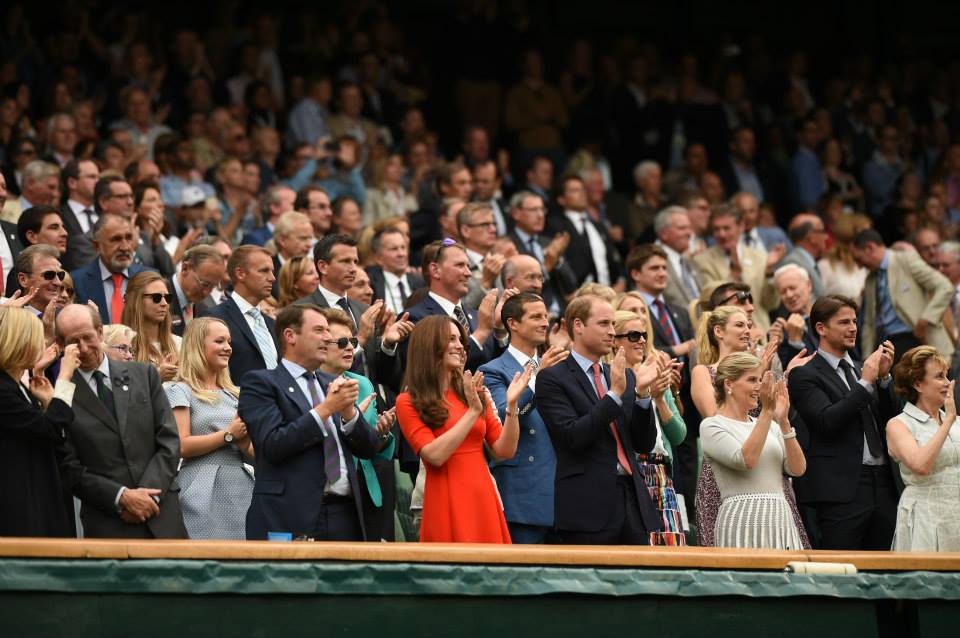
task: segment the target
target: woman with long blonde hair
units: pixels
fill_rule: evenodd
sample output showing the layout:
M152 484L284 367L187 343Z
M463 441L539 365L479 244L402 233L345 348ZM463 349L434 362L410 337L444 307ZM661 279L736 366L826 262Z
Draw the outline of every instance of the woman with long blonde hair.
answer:
M133 341L134 353L134 360L153 364L159 370L161 381L171 381L176 374L180 337L173 334L170 307L173 297L169 290L167 282L159 273L152 271L143 271L131 278L127 286L123 313L121 322L131 328L136 334Z
M282 265L278 276L279 298L278 307L281 309L304 297L308 296L317 290L320 280L314 261L308 256L294 256Z
M252 497L253 479L244 467L245 460L253 458L254 452L245 425L237 414L239 391L230 378L229 361L232 352L229 329L223 321L210 317L199 317L188 324L183 337L177 382L165 384L165 391L176 421L181 443L183 461L178 480L181 486L180 503L185 524L191 538L224 539L245 540L245 517Z

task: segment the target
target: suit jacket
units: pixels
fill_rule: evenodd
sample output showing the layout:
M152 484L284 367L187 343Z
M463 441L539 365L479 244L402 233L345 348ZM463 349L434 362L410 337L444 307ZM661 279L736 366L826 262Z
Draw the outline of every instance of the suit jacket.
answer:
M182 337L186 326L183 316L183 309L181 305L173 283L173 276L167 279L167 286L170 294L174 295L169 310L171 314L172 324L172 332L177 335ZM209 295L201 301L194 304L194 318L207 314L217 305Z
M180 441L175 421L156 369L150 364L110 360L109 366L116 413L114 417L77 370L73 378L76 387L73 405L75 420L67 432L64 466L65 484L82 501L81 518L86 536L116 538L187 538L179 504L179 487L176 480L180 458ZM114 503L121 487L160 489L160 513L142 524L128 524L121 520Z
M0 490L0 536L69 536L73 515L68 517L58 463L58 455L62 448L66 429L74 419L73 409L60 399L53 399L45 411L35 398L28 399L21 390L20 384L4 372L0 372L0 463L9 482L5 482Z
M582 285L595 268L592 254L588 241L583 238L578 228L562 213L547 216L547 226L550 235L560 232L566 232L570 234L571 240L564 257L576 277L575 287ZM611 285L625 275L620 254L610 239L605 229L589 219L589 222L600 235L606 248L606 259L610 277Z
M668 285L664 293L664 298L667 303L676 306L682 307L689 317L689 313L688 309L693 301L698 298L691 296L687 288L683 283L680 274L674 268L670 260L667 260L668 278ZM696 268L690 259L682 255L681 258L687 261L687 266L697 283L698 290L702 285Z
M794 264L804 269L810 277L813 299L815 300L826 293L825 286L818 267L815 265L811 268L806 258L809 253L801 253L799 247L795 247L777 264L777 268L790 264Z
M886 446L885 428L888 421L898 413L896 398L891 393L892 385L884 390L877 385L875 396L858 383L850 390L822 355L817 354L809 363L793 370L787 380L791 403L801 415L803 431L798 430L798 439L804 447L807 464L806 474L794 479L798 502L849 502L854 499L861 469L864 443L864 431L872 412L885 450ZM893 474L897 473L895 464L887 458ZM860 365L855 363L858 377Z
M64 226L68 233L67 249L61 260L63 268L67 270L73 270L88 265L96 255L91 241L82 241L78 251L78 241L85 234L76 215L68 204L64 203L59 210Z
M535 399L537 407L549 431L557 458L555 512L556 527L560 530L591 532L599 531L610 518L616 499L617 461L616 442L609 424L614 421L632 471L632 480L645 530L649 532L662 530L662 523L636 464L635 452L649 452L655 443L656 433L652 410L635 404L635 380L632 370L626 370L627 380L621 407L608 395L601 400L572 354L565 360L538 373ZM609 379L609 367L604 364L604 375Z
M943 275L929 267L917 254L887 250L889 260L887 279L891 300L897 315L911 330L921 317L928 322L927 343L937 348L941 353L949 358L954 350L954 345L942 323L943 316L954 294L954 287ZM861 314L862 326L860 336L861 352L869 353L876 349L878 342L876 291L876 272L870 272L866 280Z
M385 279L383 269L379 266L369 266L365 268L368 275L373 292L373 300L386 299ZM421 276L414 273L407 273L407 280L409 284L408 297L415 290L424 286L425 282Z
M468 337L468 350L466 368L471 371L475 371L483 364L499 355L502 350L492 334L483 345L478 345L474 339ZM442 308L428 293L421 302L408 308L409 320L415 323L426 316L437 315L447 315ZM476 328L477 322L476 310L464 307L469 323L468 334ZM406 368L407 340L400 343L398 355L402 366Z
M254 229L244 234L241 240L240 244L249 244L253 245L264 246L269 240L273 238L273 232L265 225Z
M666 302L665 305L680 343L695 338L695 331L686 308ZM657 349L666 352L671 357L677 356L674 352L672 343L668 340L666 332L656 316L652 307L650 313L654 343ZM688 363L684 370L689 369L693 366Z
M205 315L220 319L226 323L230 331L231 337L232 352L229 364L231 379L238 385L242 385L243 378L250 370L258 370L266 368L266 364L253 332L235 301L228 294L220 304L208 311ZM277 337L275 333L275 321L267 315L263 315L267 327L274 339L276 345ZM277 345L278 357L280 356L279 345Z
M558 303L561 315L566 305L566 297L575 291L578 286L578 277L566 259L561 259L555 266L552 271L546 272L543 289L543 297L548 309L554 300ZM514 244L520 254L536 257L528 244L524 243L514 229L506 235ZM539 244L543 250L550 244L551 239L542 234L536 238Z
M496 481L503 505L505 517L508 522L549 527L553 528L555 491L556 457L547 428L534 402L535 392L528 387L523 392L518 401L520 434L516 453L512 458L491 464L491 471ZM506 392L515 374L524 369L509 351L479 367L479 371L484 373L484 383L489 390L497 409L501 421L506 420Z
M272 370L255 370L247 376L239 397L238 413L247 425L256 454L256 483L246 521L247 538L251 540L265 540L269 531L311 535L323 534L320 518L323 492L326 481L323 444L324 432L310 413L313 407L282 363ZM332 417L343 449L353 499L362 528L366 537L361 500L361 492L353 456L371 459L379 447L378 435L360 414L350 435L343 434L339 414ZM325 394L332 377L320 375L320 386Z
M70 272L74 285L76 303L81 304L92 301L97 305L104 325L112 323L120 323L120 317L115 318L111 323L110 311L111 307L107 299L99 265L101 261L97 258L84 267ZM128 274L130 278L141 272L154 269L135 264L131 264L128 269Z
M742 247L742 281L750 286L754 299L754 305L757 309L753 316L754 323L765 333L769 327L769 318L767 313L779 305L779 298L772 284L766 277L766 259L765 254L751 247ZM714 246L697 255L693 260L703 286L731 281L729 259L721 248Z
M0 228L10 248L12 261L14 265L10 268L10 272L5 274L6 279L5 284L4 295L10 297L19 287L16 275L16 259L23 247L18 237L16 224L5 221L0 221Z

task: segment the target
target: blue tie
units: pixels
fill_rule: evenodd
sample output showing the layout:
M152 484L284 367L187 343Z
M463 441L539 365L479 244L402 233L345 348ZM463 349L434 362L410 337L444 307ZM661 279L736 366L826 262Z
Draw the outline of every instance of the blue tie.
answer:
M253 307L246 313L254 319L253 332L267 369L274 369L277 365L277 353L275 344L259 308Z

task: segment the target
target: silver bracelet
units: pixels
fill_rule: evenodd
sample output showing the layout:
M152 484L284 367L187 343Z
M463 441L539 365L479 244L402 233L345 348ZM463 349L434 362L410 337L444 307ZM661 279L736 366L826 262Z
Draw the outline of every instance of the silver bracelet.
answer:
M797 433L795 428L791 427L789 432L785 434L782 434L782 438L785 440L789 439L793 439L797 437Z

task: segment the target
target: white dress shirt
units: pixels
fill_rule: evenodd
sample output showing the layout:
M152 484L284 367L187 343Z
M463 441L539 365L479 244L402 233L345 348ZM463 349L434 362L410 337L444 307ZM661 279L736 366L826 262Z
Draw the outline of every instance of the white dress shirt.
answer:
M597 274L597 283L605 285L612 285L607 259L607 250L605 242L593 224L589 222L588 213L566 210L564 213L579 233L585 228L591 254Z
M251 330L255 336L257 327L255 318L248 313L254 307L235 291L229 295L237 305L240 311ZM276 346L271 338L268 345L273 353L264 353L271 355L271 360L274 361L278 360Z
M532 391L535 391L535 382L537 373L539 369L539 356L530 357L517 349L512 345L510 345L507 350L522 367L526 367L527 363L532 359L536 362L536 366L529 379L528 386Z
M384 301L388 308L394 312L397 317L401 316L404 310L403 305L403 296L400 291L399 282L403 282L407 297L412 293L411 287L408 279L406 273L399 277L391 272L383 270L384 282Z

